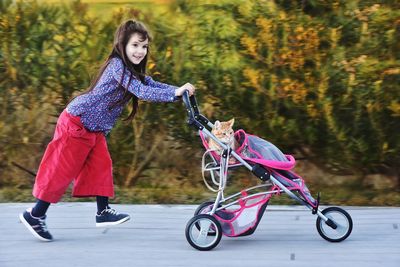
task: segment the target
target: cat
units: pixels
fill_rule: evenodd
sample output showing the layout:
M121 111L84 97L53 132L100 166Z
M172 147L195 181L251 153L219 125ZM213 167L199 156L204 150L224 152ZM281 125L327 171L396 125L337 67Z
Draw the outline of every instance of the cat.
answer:
M228 145L234 150L235 150L240 146L234 137L234 129L233 131L234 117L230 120L225 122L223 121L221 122L217 120L214 124L214 126L211 131L211 133L215 136L222 142ZM214 140L210 138L209 143L209 148L218 152L218 154L221 154L223 150L221 146L217 144ZM230 156L229 163L229 164L233 164L237 162L235 158L231 157Z

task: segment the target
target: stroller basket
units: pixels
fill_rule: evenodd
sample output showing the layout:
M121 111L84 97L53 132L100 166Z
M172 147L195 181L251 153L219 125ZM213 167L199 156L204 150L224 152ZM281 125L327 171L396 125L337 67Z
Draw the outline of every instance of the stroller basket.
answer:
M251 235L256 229L263 215L266 208L271 195L263 195L255 196L245 199L239 199L239 207L233 208L226 208L219 210L217 210L214 216L219 222L222 228L222 233L227 236L232 237ZM213 204L211 204L202 211L203 215L208 213L213 209ZM247 195L244 191L241 196L246 197Z

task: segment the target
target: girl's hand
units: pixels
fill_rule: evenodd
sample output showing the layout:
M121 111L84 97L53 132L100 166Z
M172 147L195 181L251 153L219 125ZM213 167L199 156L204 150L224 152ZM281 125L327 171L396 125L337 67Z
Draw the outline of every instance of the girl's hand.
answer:
M177 89L176 88L175 95L176 96L182 96L183 94L186 90L188 91L190 96L194 94L195 90L195 88L192 84L188 83L185 84Z

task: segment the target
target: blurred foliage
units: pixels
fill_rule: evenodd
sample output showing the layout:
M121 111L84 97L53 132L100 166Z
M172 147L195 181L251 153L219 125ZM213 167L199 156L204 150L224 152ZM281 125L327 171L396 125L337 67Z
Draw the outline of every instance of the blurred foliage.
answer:
M400 6L397 1L317 0L232 1L190 0L167 1L162 8L121 7L109 17L99 19L89 12L89 5L75 0L68 4L47 4L43 2L1 0L0 8L0 187L31 188L32 178L12 164L16 163L30 170L36 170L46 146L51 138L57 116L73 95L87 87L98 67L110 51L114 32L119 23L128 18L135 18L145 22L149 27L154 38L150 51L149 73L157 80L177 85L192 81L198 89L197 97L203 113L212 120L236 118L236 127L270 140L284 151L306 159L324 172L318 176L307 172L311 190L335 192L326 188L326 177L352 176L359 188L344 183L349 192L377 190L370 181L375 174L387 181L384 189L392 189L397 195L400 188ZM190 203L205 194L200 177L200 161L202 150L198 138L185 123L185 114L181 104L155 104L141 103L137 118L129 123L119 121L107 139L114 163L115 181L121 193L119 201L177 203ZM367 193L354 200L340 200L341 196L327 193L327 198L334 202L368 204ZM240 173L232 186L239 190L250 174ZM399 204L399 198L385 196L386 201L376 200L377 204ZM380 187L377 192L384 194Z

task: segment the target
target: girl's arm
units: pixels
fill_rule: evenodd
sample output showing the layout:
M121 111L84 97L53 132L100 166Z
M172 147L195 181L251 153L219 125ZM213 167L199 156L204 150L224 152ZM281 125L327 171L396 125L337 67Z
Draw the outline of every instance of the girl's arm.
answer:
M175 87L173 88L177 89L177 87L167 84L163 83L153 80L154 79L150 76L146 76L145 79L146 82L149 86L156 87L163 89L167 89L171 87Z
M142 100L154 102L172 102L177 100L176 93L178 87L162 84L163 87L158 87L153 84L149 83L149 85L144 85L141 81L137 79L132 75L131 81L129 81L131 74L129 70L125 68L125 75L124 72L124 65L121 59L116 57L111 60L107 69L113 78L125 88L130 92ZM123 80L121 82L122 76Z
M165 89L167 90L171 88L171 87L175 89L175 96L181 96L185 91L189 91L190 96L191 95L194 93L195 89L195 88L192 84L188 83L187 83L182 86L178 88L178 87L163 83L153 80L150 76L146 76L145 79L146 83L151 86L156 87L160 89Z

